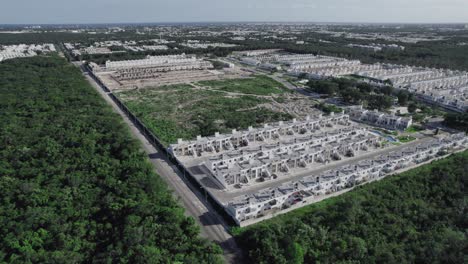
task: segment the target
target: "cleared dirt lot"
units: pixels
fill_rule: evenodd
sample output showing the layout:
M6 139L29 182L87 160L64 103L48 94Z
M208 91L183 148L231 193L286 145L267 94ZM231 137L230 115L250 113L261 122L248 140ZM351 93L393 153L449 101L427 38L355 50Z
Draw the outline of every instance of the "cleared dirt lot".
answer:
M115 72L98 72L97 75L106 85L110 89L114 91L134 89L139 88L154 87L168 85L190 83L213 80L235 79L248 77L252 74L238 69L224 69L222 70L199 70L181 71L161 72L154 75L154 78L150 78L126 80L118 80L115 76Z

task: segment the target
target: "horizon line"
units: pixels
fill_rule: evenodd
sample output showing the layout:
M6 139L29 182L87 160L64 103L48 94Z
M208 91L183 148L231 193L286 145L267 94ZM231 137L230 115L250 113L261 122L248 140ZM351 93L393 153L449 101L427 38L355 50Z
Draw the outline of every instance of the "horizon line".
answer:
M168 22L161 21L158 22L82 22L50 23L0 23L1 26L12 26L35 25L50 25L48 26L57 25L105 25L114 24L118 25L139 24L205 24L209 23L216 24L242 24L265 23L294 24L343 24L347 25L352 24L395 25L430 25L434 24L451 25L460 25L467 24L468 21L462 22L395 22L358 22L344 21L340 22L336 21L166 21Z

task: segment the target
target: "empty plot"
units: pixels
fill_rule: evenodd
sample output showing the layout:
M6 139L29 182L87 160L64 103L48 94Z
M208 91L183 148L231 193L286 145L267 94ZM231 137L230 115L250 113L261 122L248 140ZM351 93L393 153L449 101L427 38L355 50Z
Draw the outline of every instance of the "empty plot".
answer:
M232 129L242 129L264 123L292 119L291 114L273 111L260 106L271 99L261 98L250 95L232 95L224 92L194 88L189 85L171 85L139 90L124 91L116 94L123 100L133 113L137 115L165 144L174 143L180 138L190 139L200 135L210 135L216 132L226 132Z
M209 87L220 90L230 92L242 93L247 94L262 95L281 94L287 91L285 87L280 83L266 76L257 75L250 78L227 80L223 80L201 81L196 84L203 86Z

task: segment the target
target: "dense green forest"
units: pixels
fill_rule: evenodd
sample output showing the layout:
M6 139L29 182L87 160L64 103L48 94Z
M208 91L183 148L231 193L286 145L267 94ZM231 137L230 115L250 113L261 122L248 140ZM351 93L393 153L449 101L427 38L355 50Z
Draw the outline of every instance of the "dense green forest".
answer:
M199 237L199 228L193 219L186 217L166 186L154 172L146 157L121 120L85 80L78 69L59 57L36 57L24 59L7 60L0 65L0 262L7 263L220 263L221 248Z
M233 230L239 243L245 250L252 263L428 263L466 263L467 236L466 232L467 222L466 191L468 179L468 151L467 151L388 178L381 181L362 186L348 193L294 211L246 228Z

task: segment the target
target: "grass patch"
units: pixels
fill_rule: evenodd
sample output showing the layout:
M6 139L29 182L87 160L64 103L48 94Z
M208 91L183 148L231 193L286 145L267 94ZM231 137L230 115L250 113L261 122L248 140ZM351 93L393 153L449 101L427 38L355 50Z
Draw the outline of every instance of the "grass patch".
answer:
M132 112L142 120L165 145L176 142L178 138L192 139L199 135L205 136L212 135L216 132L228 132L232 129L244 129L250 126L255 126L267 122L272 122L282 120L288 120L293 118L288 114L272 111L257 105L268 102L268 99L260 98L250 95L230 96L221 91L201 90L193 88L189 85L173 85L154 88L121 92L116 95L129 107Z
M400 136L396 138L402 143L405 143L410 142L416 139L415 137L409 136Z
M405 132L410 133L415 133L419 131L422 131L423 129L423 128L419 126L412 125L406 129Z
M257 95L265 95L280 94L284 93L288 90L280 83L266 76L262 75L256 75L251 78L239 79L217 80L201 81L196 84L203 86L208 86L214 89L230 92Z

